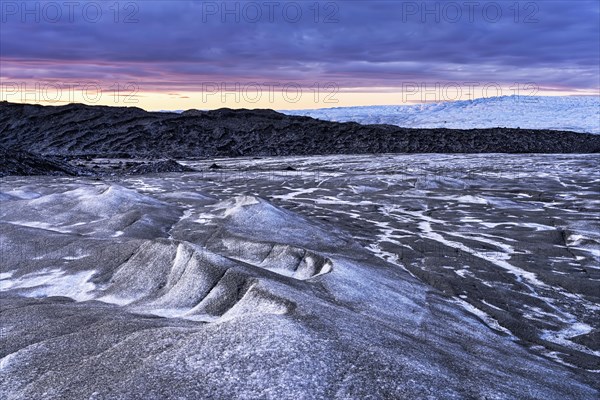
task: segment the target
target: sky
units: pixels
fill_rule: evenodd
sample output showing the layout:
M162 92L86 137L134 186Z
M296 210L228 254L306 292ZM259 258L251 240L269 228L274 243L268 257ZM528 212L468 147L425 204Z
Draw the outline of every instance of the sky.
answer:
M149 1L1 1L0 6L0 100L58 105L72 102L118 106L136 106L150 110L207 109L230 107L292 109L366 105L402 104L457 100L504 95L600 95L600 1L399 1Z

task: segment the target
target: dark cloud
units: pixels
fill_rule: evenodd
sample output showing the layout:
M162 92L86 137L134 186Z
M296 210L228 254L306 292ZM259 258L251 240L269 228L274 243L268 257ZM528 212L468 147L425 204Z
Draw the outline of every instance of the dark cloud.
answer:
M600 56L600 3L596 1L522 1L516 8L514 2L457 2L355 1L320 2L317 8L314 2L247 2L157 1L119 2L119 13L115 15L114 2L91 2L101 5L102 17L96 18L96 8L84 2L74 9L72 22L63 2L3 2L0 39L1 75L4 80L26 79L132 81L163 90L194 90L205 81L296 81L300 82L333 81L345 87L392 86L408 81L433 81L534 82L543 87L598 88ZM55 22L52 3L61 7L62 17ZM23 4L27 4L29 14L23 15Z

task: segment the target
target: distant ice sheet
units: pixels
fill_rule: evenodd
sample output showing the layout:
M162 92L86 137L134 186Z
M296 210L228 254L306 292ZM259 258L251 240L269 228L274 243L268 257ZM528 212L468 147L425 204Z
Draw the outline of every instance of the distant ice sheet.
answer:
M308 116L324 120L343 122L353 121L363 124L388 124L411 128L442 128L463 129L505 127L512 128L562 130L600 134L600 96L504 96L463 101L411 105L324 108L319 109L282 111L287 114Z

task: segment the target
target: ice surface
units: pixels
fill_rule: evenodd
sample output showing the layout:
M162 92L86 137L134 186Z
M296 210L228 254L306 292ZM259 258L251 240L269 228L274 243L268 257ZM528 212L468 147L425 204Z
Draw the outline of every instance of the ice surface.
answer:
M388 124L414 128L447 128L462 129L504 127L512 128L564 130L600 134L600 97L594 96L506 96L502 97L483 98L470 101L458 101L416 105L349 107L315 109L311 110L293 110L284 112L291 115L302 115L320 119L342 122L352 121L364 124Z
M12 196L0 208L1 299L0 328L0 397L5 398L277 398L465 398L585 399L597 397L598 350L595 346L599 313L597 286L600 277L595 260L598 187L589 183L598 166L598 156L452 155L441 154L278 158L220 160L221 172L159 177L114 178L105 183L77 178L9 178L2 181L1 193L39 193L29 199ZM289 164L304 174L270 174L269 168L281 170ZM248 180L233 179L226 174L238 170L249 171ZM519 170L519 179L507 172Z

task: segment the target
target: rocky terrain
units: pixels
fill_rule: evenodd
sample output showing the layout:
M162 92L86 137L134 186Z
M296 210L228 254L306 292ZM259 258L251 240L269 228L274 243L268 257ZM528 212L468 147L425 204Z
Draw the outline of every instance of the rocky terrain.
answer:
M285 115L271 110L237 110L223 109L212 111L189 110L180 114L172 113L147 112L137 108L90 106L75 104L63 106L45 106L17 104L2 102L0 106L0 145L41 154L82 157L139 158L167 158L346 154L401 153L420 153L424 152L445 153L600 153L600 136L571 132L499 128L459 130L441 129L409 129L391 125L365 125L324 121L306 117Z
M0 146L0 176L17 175L27 176L32 175L65 175L70 176L87 175L91 175L94 173L84 167L77 167L59 157L43 156L24 151L10 149Z
M70 160L64 157L58 156L40 155L25 151L10 149L0 146L0 177L9 176L95 176L99 177L118 174L123 175L141 175L155 173L180 172L194 172L194 169L183 165L172 159L164 160L137 160L133 161L111 160Z

